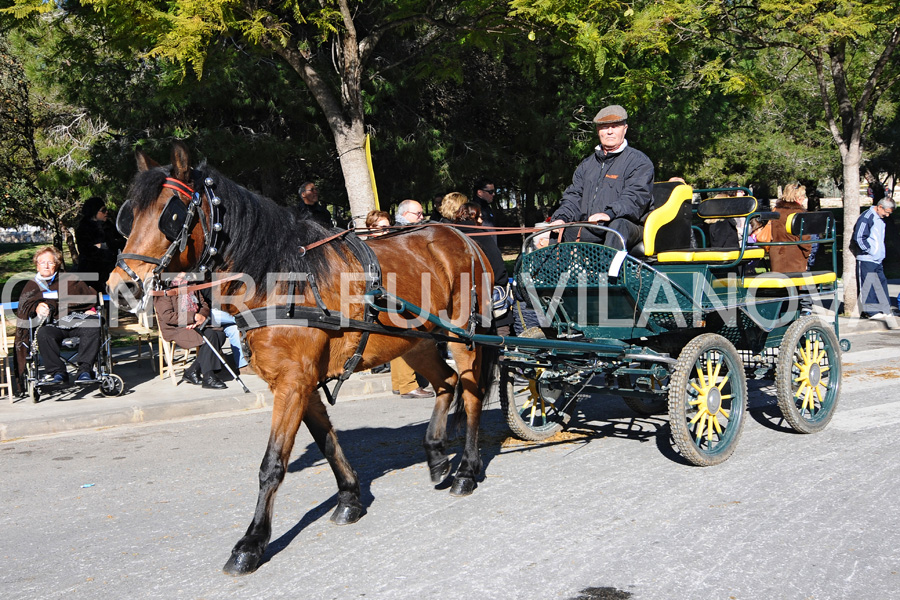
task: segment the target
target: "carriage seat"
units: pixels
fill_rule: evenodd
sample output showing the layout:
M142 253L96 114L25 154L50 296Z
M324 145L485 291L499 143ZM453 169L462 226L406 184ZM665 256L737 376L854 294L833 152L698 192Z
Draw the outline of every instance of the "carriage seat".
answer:
M785 224L786 231L792 235L802 236L815 234L815 235L832 237L834 233L832 229L835 223L833 214L828 211L818 211L816 212L799 212L791 214Z
M643 241L630 251L635 256L653 257L661 252L676 248L684 248L690 245L693 189L688 185L677 181L654 183L650 210L643 220L644 230Z
M713 281L713 288L728 287L731 281L736 282L738 286L747 289L782 289L780 290L814 286L834 283L836 279L836 273L832 271L817 271L813 272L803 272L785 273L769 272L746 278L717 279Z
M739 259L744 260L762 259L765 255L765 248L753 247L745 247L742 255L741 248L695 248L673 249L660 253L656 258L659 263L724 263L733 262ZM741 197L728 197L712 198L702 201L698 208L698 216L703 219L744 218L756 212L758 208L758 201L751 195ZM778 213L762 213L763 218L778 219Z

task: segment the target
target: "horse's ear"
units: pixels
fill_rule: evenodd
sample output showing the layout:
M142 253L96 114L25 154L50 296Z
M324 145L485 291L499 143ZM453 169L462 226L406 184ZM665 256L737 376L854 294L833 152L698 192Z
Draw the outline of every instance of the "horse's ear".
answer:
M172 149L172 156L171 161L173 169L173 176L179 180L186 182L190 180L191 167L190 166L190 156L186 145L181 142L175 142Z
M142 151L142 150L138 149L135 153L137 165L140 172L142 172L161 166Z

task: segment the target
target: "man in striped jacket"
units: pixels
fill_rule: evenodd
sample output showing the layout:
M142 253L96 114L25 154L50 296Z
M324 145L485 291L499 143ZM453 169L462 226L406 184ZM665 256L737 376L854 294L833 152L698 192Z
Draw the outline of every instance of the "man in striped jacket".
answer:
M873 319L885 319L892 329L898 325L892 314L887 282L882 264L886 255L885 246L885 225L883 219L891 215L895 207L894 201L888 197L883 197L868 210L860 215L854 227L851 249L856 257L858 290L863 312Z

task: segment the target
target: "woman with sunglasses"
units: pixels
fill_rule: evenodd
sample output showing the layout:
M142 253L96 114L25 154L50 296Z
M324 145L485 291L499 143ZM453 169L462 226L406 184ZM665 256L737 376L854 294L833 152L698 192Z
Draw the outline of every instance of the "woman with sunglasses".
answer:
M108 218L108 210L102 198L92 197L84 202L81 213L82 217L75 231L75 241L78 254L78 272L82 274L82 278L98 292L105 292L105 282L114 268L118 251L124 247L124 240L115 230Z

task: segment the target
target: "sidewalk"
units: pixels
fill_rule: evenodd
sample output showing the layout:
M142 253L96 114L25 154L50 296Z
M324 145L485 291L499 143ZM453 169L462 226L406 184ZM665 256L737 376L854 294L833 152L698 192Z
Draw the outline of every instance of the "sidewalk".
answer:
M125 380L125 391L119 397L104 397L95 386L59 388L60 393L43 392L39 403L33 405L27 397L19 398L11 405L6 395L0 401L0 442L31 436L110 427L126 424L163 421L185 417L272 407L273 397L264 381L256 375L240 376L251 392L245 393L238 382L232 380L224 369L221 374L228 387L224 390L212 390L188 384L173 385L170 377L160 381L154 361L148 360L146 350L142 359L136 361L136 347L114 348L117 363L113 371ZM390 373L375 375L366 372L354 374L342 387L338 401L375 395L391 394Z
M252 392L244 393L239 383L230 379L226 371L221 372L228 386L227 390L210 390L187 384L173 385L171 379L160 380L156 371L156 362L147 358L147 352L141 360L136 360L136 346L115 349L117 363L113 371L124 379L126 389L120 397L104 397L94 385L86 388L69 387L62 393L43 393L40 403L32 404L27 398L19 398L11 405L6 397L0 398L0 443L26 437L80 430L96 429L128 424L163 421L180 418L272 407L273 397L264 381L254 375L241 377ZM354 374L342 387L338 401L391 394L390 373L375 375L366 372ZM884 321L862 320L841 317L839 323L841 338L866 333L889 331ZM831 313L821 315L827 320L834 319Z

